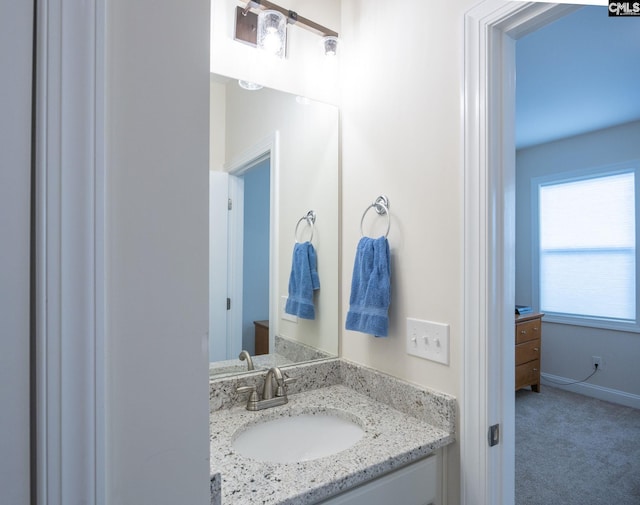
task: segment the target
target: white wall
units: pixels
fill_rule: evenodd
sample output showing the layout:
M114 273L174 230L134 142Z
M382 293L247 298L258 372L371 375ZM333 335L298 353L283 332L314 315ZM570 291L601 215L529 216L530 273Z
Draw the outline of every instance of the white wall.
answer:
M287 58L282 60L266 59L253 47L234 40L235 14L236 5L246 6L246 2L235 2L227 0L211 0L211 72L235 78L259 83L272 88L297 94L325 102L336 104L339 98L338 66L337 59L325 57L320 46L320 37L298 26L288 26L288 51ZM282 6L340 33L340 0L290 0Z
M516 210L516 302L522 304L533 304L531 274L532 248L531 179L548 174L574 171L582 168L597 167L640 158L640 121L517 151ZM588 383L636 395L640 395L640 373L636 357L640 355L640 334L544 322L541 364L543 372L575 380L584 379L592 370L591 356L602 356L605 366Z
M30 339L30 302L29 293L30 271L30 198L31 172L31 100L33 3L2 1L0 20L0 131L0 353L0 456L0 501L9 504L29 503L30 495L29 391L30 377L29 343Z
M335 107L319 103L299 104L294 95L266 89L255 92L244 91L232 80L227 86L226 97L226 156L228 162L239 156L244 150L277 131L280 135L279 166L279 184L277 237L278 265L277 298L287 296L295 227L298 220L312 209L317 215L313 243L316 249L321 287L315 295L316 320L298 319L298 324L280 319L275 326L278 334L304 343L333 354L337 354L339 270L339 228L338 111ZM300 237L307 237L300 226Z
M363 211L378 195L384 193L389 197L392 222L389 238L392 260L392 290L389 338L376 338L361 333L341 330L341 356L418 384L455 395L461 402L463 295L463 208L462 109L464 12L477 2L417 2L406 0L398 2L344 0L342 14L344 48L341 71L343 82L342 106L343 234L342 320L348 309L351 274L355 249L360 236L359 225ZM406 355L405 346L407 316L450 324L450 365L446 366ZM457 503L459 483L458 445L450 450L450 503Z
M213 79L213 75L211 75L212 79L210 85L210 124L209 128L210 132L209 161L211 170L223 170L225 159L225 155L226 133L225 129L226 119L226 100L225 95L226 91L226 87L223 83L217 82Z
M208 386L207 330L208 326L208 252L209 4L208 0L157 1L153 0L118 0L108 3L106 90L107 131L106 166L107 181L106 202L106 337L106 502L111 505L209 503Z

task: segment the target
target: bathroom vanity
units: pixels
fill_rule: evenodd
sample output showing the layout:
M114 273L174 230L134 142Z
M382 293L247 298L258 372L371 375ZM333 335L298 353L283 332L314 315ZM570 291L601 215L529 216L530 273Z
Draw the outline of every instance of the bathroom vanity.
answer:
M299 379L290 386L288 404L255 412L246 410L246 394L237 394L237 388L261 387L264 372L226 379L212 380L210 392L210 417L212 505L243 504L282 504L371 505L391 503L400 496L404 505L440 504L445 447L455 440L455 399L451 396L423 389L381 373L338 359L299 365L286 369L286 373ZM362 436L350 446L336 453L311 459L300 457L283 461L270 461L269 453L251 457L243 456L234 445L237 438L253 426L286 417L293 418L302 415L341 417L361 427ZM329 438L315 436L320 445Z
M399 503L399 497L402 497L402 503L408 503L426 505L436 505L441 502L439 483L442 472L442 460L440 451L433 455L350 490L344 492L339 495L322 502L321 505L388 505L394 503Z

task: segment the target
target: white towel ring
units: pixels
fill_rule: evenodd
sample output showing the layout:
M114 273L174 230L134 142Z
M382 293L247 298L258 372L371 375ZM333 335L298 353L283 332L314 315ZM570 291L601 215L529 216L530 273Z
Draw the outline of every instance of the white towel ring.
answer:
M384 195L380 195L374 202L366 208L362 216L360 226L361 236L364 237L365 235L363 231L363 223L366 215L368 211L373 207L379 215L387 215L387 228L384 236L386 239L389 233L391 221L390 220L389 201L388 197Z
M294 237L295 243L300 243L298 240L298 230L300 225L304 220L307 224L311 229L311 234L308 241L311 242L313 238L314 229L314 225L316 220L316 214L314 210L310 210L306 215L299 219L296 225L294 233Z

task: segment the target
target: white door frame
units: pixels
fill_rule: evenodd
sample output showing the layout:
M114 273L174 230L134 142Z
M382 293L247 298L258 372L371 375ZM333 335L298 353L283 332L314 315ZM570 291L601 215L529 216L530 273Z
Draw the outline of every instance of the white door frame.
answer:
M227 242L229 214L228 204L229 194L229 174L222 171L210 171L209 206L209 362L228 360L232 356L228 348L228 335L227 324L228 312L227 308L228 286L228 246Z
M104 248L105 226L105 43L106 5L101 1L67 2L60 0L37 0L36 149L36 358L37 503L41 505L61 505L69 503L105 504L105 363L104 340L105 267Z
M464 219L464 327L463 398L461 406L461 499L463 504L474 505L514 504L515 424L513 331L515 291L515 40L562 16L578 7L558 4L486 0L465 14L464 169L465 200ZM488 430L492 424L500 424L500 443L492 448L488 444Z
M228 192L229 198L233 203L233 208L228 214L227 239L227 297L231 299L231 306L227 313L227 333L226 337L227 359L237 358L243 347L243 305L244 267L243 257L244 245L244 181L241 176L249 167L240 167L238 171L228 174Z
M232 176L240 176L253 167L268 158L270 159L270 217L269 262L269 319L270 323L269 340L269 349L274 350L275 335L279 332L278 308L279 292L279 271L278 252L279 230L279 175L279 131L275 131L271 134L256 142L224 165L225 170ZM228 335L235 331L241 331L242 325L242 311L234 311L231 315L233 320L228 322ZM234 275L229 275L229 292L236 293L242 293L242 276L234 272ZM230 246L237 248L242 242L242 237L232 237L232 226L230 223ZM232 343L228 343L228 349L235 349ZM233 257L233 252L229 250L229 257Z

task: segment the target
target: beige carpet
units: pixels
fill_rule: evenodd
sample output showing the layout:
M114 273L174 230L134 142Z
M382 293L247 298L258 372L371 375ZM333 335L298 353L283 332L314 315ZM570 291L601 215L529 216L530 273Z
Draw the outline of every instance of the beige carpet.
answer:
M539 394L526 389L516 392L516 505L640 505L640 410L621 406L565 391L559 388L543 385Z

